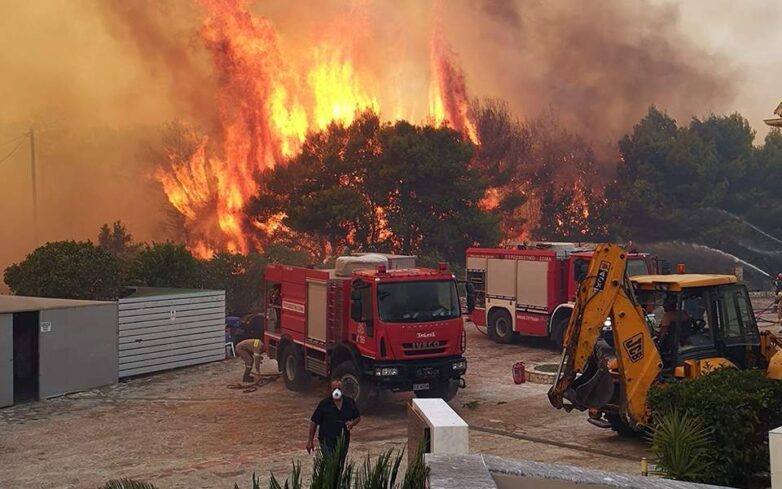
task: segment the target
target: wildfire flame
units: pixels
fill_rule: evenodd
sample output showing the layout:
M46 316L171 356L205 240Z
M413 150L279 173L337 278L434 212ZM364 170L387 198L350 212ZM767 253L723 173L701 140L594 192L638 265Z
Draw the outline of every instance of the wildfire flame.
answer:
M250 14L243 0L200 0L206 14L199 34L211 54L218 83L216 102L219 114L219 133L210 139L204 136L189 160L179 161L171 155L168 167L156 169L155 176L162 186L171 204L182 216L187 234L187 244L196 255L206 258L221 250L244 253L259 246L253 237L258 231L269 234L282 225L282 215L266 222L251 221L245 213L245 204L258 193L257 178L260 171L273 167L298 154L308 132L323 129L333 122L350 124L358 112L369 109L379 113L383 110L396 116L403 112L399 107L382 107L363 77L364 73L351 54L350 39L326 39L316 45L298 67L281 49L277 32L269 20ZM464 77L452 52L436 31L430 45L431 70L429 120L440 125L449 125L477 144L478 140L476 129L468 114L469 105Z

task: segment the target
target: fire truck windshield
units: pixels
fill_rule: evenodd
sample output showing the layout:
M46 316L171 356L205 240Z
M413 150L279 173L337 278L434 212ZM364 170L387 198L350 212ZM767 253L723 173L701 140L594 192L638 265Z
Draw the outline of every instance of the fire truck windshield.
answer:
M650 273L648 268L647 263L644 259L640 258L630 258L627 262L627 272L628 276L649 275Z
M446 280L433 281L394 282L378 284L377 292L378 298L378 308L380 320L384 322L425 322L456 318L460 317L461 313L455 282Z

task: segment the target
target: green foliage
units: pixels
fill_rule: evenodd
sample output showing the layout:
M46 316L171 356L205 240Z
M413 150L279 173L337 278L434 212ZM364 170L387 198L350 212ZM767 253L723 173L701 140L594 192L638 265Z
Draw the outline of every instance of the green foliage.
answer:
M459 133L447 128L422 127L403 122L382 124L377 115L367 111L349 126L334 124L324 131L308 135L301 154L286 165L279 165L261 176L262 194L250 203L249 214L263 222L285 212L284 225L303 236L297 243L300 247L311 248L320 259L340 253L346 248L414 254L438 253L452 261L461 260L465 249L475 242L491 245L499 241L498 218L482 211L478 205L485 194L488 182L471 167L474 149Z
M614 182L607 189L610 231L621 238L647 242L675 240L705 244L736 255L775 274L782 268L778 237L782 235L782 201L779 197L778 183L782 177L782 134L777 130L771 130L762 146L752 146L755 135L747 120L737 114L694 119L687 125L680 126L666 114L652 107L647 114L619 144L621 159Z
M23 295L75 299L88 299L109 300L117 297L120 292L120 262L118 258L94 245L90 242L60 241L48 243L36 249L21 262L10 266L5 270L4 281L15 295Z
M769 470L768 431L782 425L782 382L766 378L763 371L753 370L720 369L704 377L668 384L655 388L650 392L649 401L653 412L663 415L675 409L711 428L709 445L701 461L710 467L702 482L726 485L745 485L752 477Z
M397 488L396 482L403 455L403 451L399 453L394 457L391 450L382 453L373 463L368 454L357 474L354 487L364 489L393 489Z
M310 489L350 489L354 473L353 463L349 461L342 462L346 459L346 452L347 448L341 436L337 443L335 450L328 452L317 451L314 459L312 476L310 485Z
M309 254L303 250L277 243L272 243L267 246L264 251L264 257L267 263L279 263L296 266L306 266L310 264L312 260Z
M299 462L293 462L290 477L285 481L284 485L280 485L280 484L272 473L269 486L270 489L303 489L301 473L301 466ZM253 489L260 489L260 485L253 474Z
M266 261L264 257L256 253L245 255L222 252L216 254L209 260L203 263L201 267L202 273L201 285L207 289L226 290L226 309L228 314L240 316L261 309L264 280L264 272Z
M429 467L425 465L424 456L424 442L422 439L418 445L415 455L408 466L400 489L423 489L427 487L429 475Z
M655 473L670 478L686 481L699 481L704 480L711 469L711 464L707 460L708 451L711 440L709 430L702 421L690 415L680 413L675 409L656 415L654 421L649 439L653 456L651 461L655 468Z
M147 483L133 480L129 479L120 479L116 480L112 480L108 482L103 486L99 489L156 489L154 485Z
M132 236L127 230L125 226L119 220L114 222L111 228L106 223L101 227L98 236L98 246L103 250L119 257L126 257L134 253L139 249L140 245L134 244Z
M187 249L185 245L167 242L147 245L134 257L129 266L129 279L133 285L142 285L152 287L164 287L197 288L200 284L200 263Z

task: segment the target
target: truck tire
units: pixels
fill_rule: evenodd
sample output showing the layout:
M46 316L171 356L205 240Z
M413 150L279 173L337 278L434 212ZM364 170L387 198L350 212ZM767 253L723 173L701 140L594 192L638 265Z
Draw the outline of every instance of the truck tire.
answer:
M415 392L416 397L421 398L440 398L447 402L448 402L454 398L458 390L459 386L458 381L450 380L443 383L439 383L431 389Z
M379 397L379 393L378 388L363 375L353 361L347 360L339 364L333 371L333 377L339 379L342 383L342 389L344 394L349 397L353 398L360 412L370 411L375 405Z
M506 344L513 342L514 335L512 319L509 313L503 309L499 309L494 311L493 311L489 318L488 331L489 336L497 343Z
M561 351L564 346L564 335L568 325L570 317L566 316L567 317L559 318L557 321L552 327L550 334L550 339L556 348L557 348Z
M606 413L606 419L610 424L612 430L622 437L637 437L643 433L643 431L638 431L628 425L621 419L619 415L612 413Z
M285 348L281 355L282 361L282 371L285 384L288 389L292 391L303 391L307 386L309 379L308 375L304 368L304 364L296 346L292 344L288 344Z

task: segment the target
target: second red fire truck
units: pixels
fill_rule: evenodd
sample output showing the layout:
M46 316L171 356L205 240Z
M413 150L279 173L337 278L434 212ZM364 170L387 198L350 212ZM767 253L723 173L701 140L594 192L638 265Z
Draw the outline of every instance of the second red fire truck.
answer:
M591 250L572 243L539 243L508 248L469 248L466 254L467 281L474 285L476 297L474 310L471 314L471 319L475 324L486 327L490 337L498 343L509 343L518 335L547 337L561 348L564 333L573 308L573 301L578 283L586 274L592 254ZM655 256L643 253L629 253L628 258L628 275L642 275L659 273L659 263Z
M274 264L266 268L268 321L264 336L268 355L276 359L286 385L290 390L302 390L312 376L341 378L344 392L366 408L376 399L380 388L395 391L414 391L419 397L439 397L449 401L464 384L463 379L467 366L464 356L466 339L455 277L443 264L437 269L415 268L414 257L372 254L360 256L340 257L332 270L313 269ZM468 311L474 303L470 297Z

